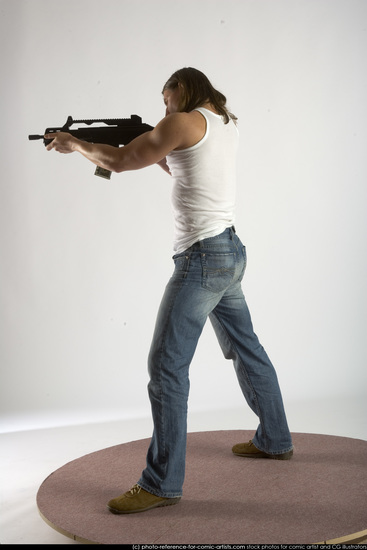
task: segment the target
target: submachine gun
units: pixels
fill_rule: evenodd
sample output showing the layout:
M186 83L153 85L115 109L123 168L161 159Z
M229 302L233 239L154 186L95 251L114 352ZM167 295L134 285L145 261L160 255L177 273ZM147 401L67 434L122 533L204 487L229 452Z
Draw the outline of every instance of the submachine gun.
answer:
M153 130L153 127L143 122L141 117L137 115L131 115L130 118L112 119L98 119L76 120L69 116L64 126L59 128L54 127L45 129L44 134L48 134L62 132L66 132L81 140L94 143L106 144L118 147L121 145L125 145L143 133ZM108 179L111 177L111 172L98 166L95 171L95 175ZM43 135L29 135L27 139L32 140L42 139L46 147L52 140L50 139L46 140ZM85 125L83 126L71 129L71 125Z

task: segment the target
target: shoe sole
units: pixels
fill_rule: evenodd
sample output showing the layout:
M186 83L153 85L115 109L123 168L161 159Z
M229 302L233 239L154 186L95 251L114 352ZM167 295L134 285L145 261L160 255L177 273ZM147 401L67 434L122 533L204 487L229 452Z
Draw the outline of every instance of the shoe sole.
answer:
M124 514L137 513L147 511L155 508L169 506L177 504L181 499L181 497L176 497L178 498L170 498L166 500L138 510L124 510L124 511L113 508L107 505L107 507L112 513L117 514Z
M286 453L278 455L272 455L263 453L259 454L251 453L240 453L232 452L237 456L252 458L261 458L279 460L290 460L293 455L293 450Z

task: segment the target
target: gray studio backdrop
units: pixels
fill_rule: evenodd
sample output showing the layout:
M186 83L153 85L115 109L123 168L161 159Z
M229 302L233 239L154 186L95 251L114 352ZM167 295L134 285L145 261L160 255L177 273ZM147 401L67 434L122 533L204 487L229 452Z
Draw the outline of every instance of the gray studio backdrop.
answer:
M172 223L169 176L156 166L140 171L113 175L109 182L94 176L94 167L77 154L65 156L46 152L41 142L29 142L27 136L64 123L68 115L78 118L127 117L136 113L153 126L165 115L160 89L173 70L191 65L205 72L227 98L231 110L238 116L241 138L238 171L237 231L247 246L249 261L244 287L256 331L276 366L286 402L360 397L366 386L366 157L366 97L367 1L361 0L186 0L180 3L160 0L4 0L0 1L1 87L1 249L0 253L1 295L1 422L3 431L149 416L146 359L161 294L172 270ZM190 411L220 411L243 406L244 428L256 425L239 390L232 365L224 359L208 323L191 368Z

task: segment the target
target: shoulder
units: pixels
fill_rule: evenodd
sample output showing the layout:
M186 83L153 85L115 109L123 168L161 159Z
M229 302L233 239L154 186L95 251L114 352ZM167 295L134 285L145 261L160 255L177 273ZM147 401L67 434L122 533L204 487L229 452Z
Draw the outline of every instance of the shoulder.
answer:
M193 111L189 113L173 113L168 115L158 123L155 129L158 134L169 136L175 144L175 148L187 148L198 142L204 135L206 130L206 122L203 116L197 111Z
M190 126L196 123L196 121L202 120L202 115L197 111L193 111L189 113L184 112L174 113L168 115L161 120L157 126L158 127L171 129L178 128L182 129L188 126Z

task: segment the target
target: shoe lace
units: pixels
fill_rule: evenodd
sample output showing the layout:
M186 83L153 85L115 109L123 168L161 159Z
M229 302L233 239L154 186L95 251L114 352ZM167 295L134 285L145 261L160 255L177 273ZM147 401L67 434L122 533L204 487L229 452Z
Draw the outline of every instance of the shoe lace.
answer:
M141 487L137 484L135 484L130 490L131 495L133 495L137 494L141 491Z

